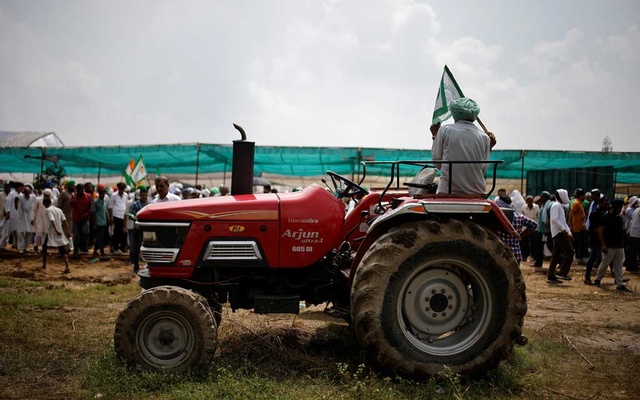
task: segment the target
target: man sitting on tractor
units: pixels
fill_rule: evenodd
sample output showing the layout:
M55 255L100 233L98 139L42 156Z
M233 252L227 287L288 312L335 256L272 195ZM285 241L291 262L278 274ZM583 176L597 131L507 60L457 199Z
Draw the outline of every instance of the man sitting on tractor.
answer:
M488 160L490 152L496 142L494 135L490 132L485 134L473 123L480 112L480 108L474 100L467 98L457 98L450 103L449 109L456 123L440 127L440 124L431 125L431 129L433 141L432 150L432 159L438 161L445 161L440 165L435 165L442 171L438 186L437 193L464 194L484 194L486 190L485 174L489 164L455 164L450 166L446 161L478 161ZM451 167L455 170L455 179L451 179L450 174ZM450 180L452 185L449 191Z

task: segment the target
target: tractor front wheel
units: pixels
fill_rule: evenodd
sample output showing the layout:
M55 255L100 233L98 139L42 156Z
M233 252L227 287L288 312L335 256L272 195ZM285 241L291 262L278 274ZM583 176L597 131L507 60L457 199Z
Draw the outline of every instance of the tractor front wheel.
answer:
M180 373L206 366L212 359L216 349L217 331L216 318L203 297L189 290L171 286L159 286L142 292L128 303L117 319L114 337L115 350L118 357L130 365L138 365L146 370L170 373Z

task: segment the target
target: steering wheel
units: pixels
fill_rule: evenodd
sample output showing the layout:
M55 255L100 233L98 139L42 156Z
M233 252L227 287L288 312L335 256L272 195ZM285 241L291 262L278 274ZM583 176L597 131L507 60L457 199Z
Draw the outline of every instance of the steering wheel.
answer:
M337 198L350 197L360 194L368 194L369 192L365 189L354 182L338 174L331 171L326 171L327 175L331 178L335 191Z

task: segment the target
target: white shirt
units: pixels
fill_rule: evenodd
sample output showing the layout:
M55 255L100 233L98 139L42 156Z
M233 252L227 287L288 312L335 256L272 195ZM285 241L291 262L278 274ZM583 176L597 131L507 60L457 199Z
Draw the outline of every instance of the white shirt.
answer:
M128 199L128 195L124 192L121 197L117 191L110 197L108 201L107 208L112 210L112 217L117 218L124 219L125 212L127 205Z
M476 161L489 160L490 150L490 138L471 122L467 121L459 121L453 124L441 126L433 142L432 149L432 159L436 161ZM453 176L451 183L451 194L475 194L485 193L486 187L485 174L489 164L452 164ZM450 170L449 164L441 163L441 175L438 186L437 193L449 193Z
M21 194L14 190L9 193L6 199L5 208L5 214L8 213L10 217L9 222L9 232L17 231L18 227L18 221L19 213L15 203L15 199Z
M597 202L595 201L591 201L589 205L588 210L587 216L585 224L586 228L589 229L590 227L590 216L592 212L596 210L597 206Z
M636 238L640 238L640 210L639 212L637 207L633 213L632 218L630 225L629 232L629 236Z
M551 205L550 214L550 228L552 237L554 237L564 231L566 231L571 237L571 231L567 223L566 218L565 207L558 200Z
M48 246L54 247L58 247L68 245L69 241L66 237L62 225L62 223L66 221L66 218L62 210L52 205L46 209L48 218L50 222L49 227L47 232L48 236ZM62 235L58 236L53 225L55 225L58 230Z
M173 201L178 201L182 199L178 196L169 192L163 199L159 199L161 198L157 194L151 202L152 203L157 203Z
M533 207L530 209L527 204L524 205L521 210L523 215L537 222L538 222L540 210L538 205L534 203L533 202Z
M633 216L635 213L636 208L632 207L628 207L625 213L624 229L625 228L628 232L631 226Z

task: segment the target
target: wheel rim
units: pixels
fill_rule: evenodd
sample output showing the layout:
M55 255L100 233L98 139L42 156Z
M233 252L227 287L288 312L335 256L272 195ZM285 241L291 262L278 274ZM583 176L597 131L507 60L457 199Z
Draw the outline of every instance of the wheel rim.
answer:
M154 312L147 316L142 322L136 333L136 343L142 357L148 364L158 368L172 368L180 365L190 357L195 348L195 336L193 328L186 318L174 311L163 310Z
M420 351L435 356L450 356L464 352L480 340L487 329L494 311L490 297L490 284L484 276L478 273L475 267L459 260L441 259L426 263L415 269L405 281L398 297L396 315L403 334L410 343Z

